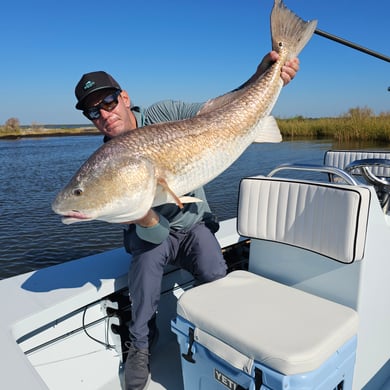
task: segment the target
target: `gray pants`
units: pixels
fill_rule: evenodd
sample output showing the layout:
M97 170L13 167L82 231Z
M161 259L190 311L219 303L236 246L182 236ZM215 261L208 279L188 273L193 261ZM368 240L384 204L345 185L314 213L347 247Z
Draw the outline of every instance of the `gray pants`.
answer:
M198 283L210 282L225 276L227 267L219 245L213 233L203 223L199 223L187 230L171 231L167 239L157 245L141 240L135 232L135 225L130 225L129 230L125 232L124 240L125 248L133 256L129 271L128 280L130 297L132 305L132 317L130 325L130 335L133 345L138 348L148 348L148 337L149 331L148 322L156 312L160 297L162 279L165 265L171 264L184 268L192 274Z

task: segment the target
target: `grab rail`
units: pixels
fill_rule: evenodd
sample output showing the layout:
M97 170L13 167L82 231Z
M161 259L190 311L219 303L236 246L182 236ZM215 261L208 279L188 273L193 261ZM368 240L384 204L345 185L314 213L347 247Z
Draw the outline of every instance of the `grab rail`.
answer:
M354 161L349 164L344 168L347 173L351 172L356 169L361 169L362 174L369 183L375 185L380 185L389 188L390 186L390 182L384 178L379 177L370 171L369 167L379 167L390 168L390 159L370 158L368 159L363 159Z
M286 163L280 165L272 170L266 177L272 177L277 173L283 170L295 170L302 171L315 172L336 175L343 179L347 184L352 185L359 185L358 181L350 175L344 171L338 168L330 166L319 165L311 164L300 164Z

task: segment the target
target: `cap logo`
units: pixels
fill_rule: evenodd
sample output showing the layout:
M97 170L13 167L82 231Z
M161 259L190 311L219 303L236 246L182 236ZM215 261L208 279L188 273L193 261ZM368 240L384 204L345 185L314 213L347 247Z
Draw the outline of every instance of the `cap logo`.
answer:
M86 90L94 86L95 84L95 82L93 81L87 81L84 85L83 89Z

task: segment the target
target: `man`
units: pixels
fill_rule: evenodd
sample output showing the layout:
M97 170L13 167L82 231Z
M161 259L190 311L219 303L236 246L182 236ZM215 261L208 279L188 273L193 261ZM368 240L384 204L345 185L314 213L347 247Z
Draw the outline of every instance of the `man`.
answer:
M181 210L176 204L166 204L149 210L145 216L138 220L129 222L129 227L124 236L125 249L133 256L128 277L132 316L129 328L131 341L125 366L125 385L127 390L141 390L147 387L150 377L149 362L150 346L156 335L155 315L160 297L161 282L165 265L172 264L179 266L191 272L198 284L213 281L226 275L226 264L214 234L218 229L218 224L209 207L203 188L199 188L188 195L202 199L202 202L188 203ZM82 110L85 116L90 119L103 135L105 142L125 132L155 123L190 118L196 115L204 103L194 103L190 104L170 100L157 103L144 110L132 105L129 96L109 74L100 71L84 74L74 90L78 101L75 108ZM282 68L281 76L285 85L294 77L299 68L299 59L293 59ZM265 56L259 67L263 71L279 57L275 51Z

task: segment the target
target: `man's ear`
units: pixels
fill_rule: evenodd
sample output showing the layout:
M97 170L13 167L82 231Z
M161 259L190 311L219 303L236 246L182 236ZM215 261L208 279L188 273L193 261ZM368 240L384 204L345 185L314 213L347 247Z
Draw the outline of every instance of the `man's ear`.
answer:
M127 92L128 91L122 90L121 94L120 94L124 102L126 107L129 108L130 108L131 104L131 101L129 96Z

